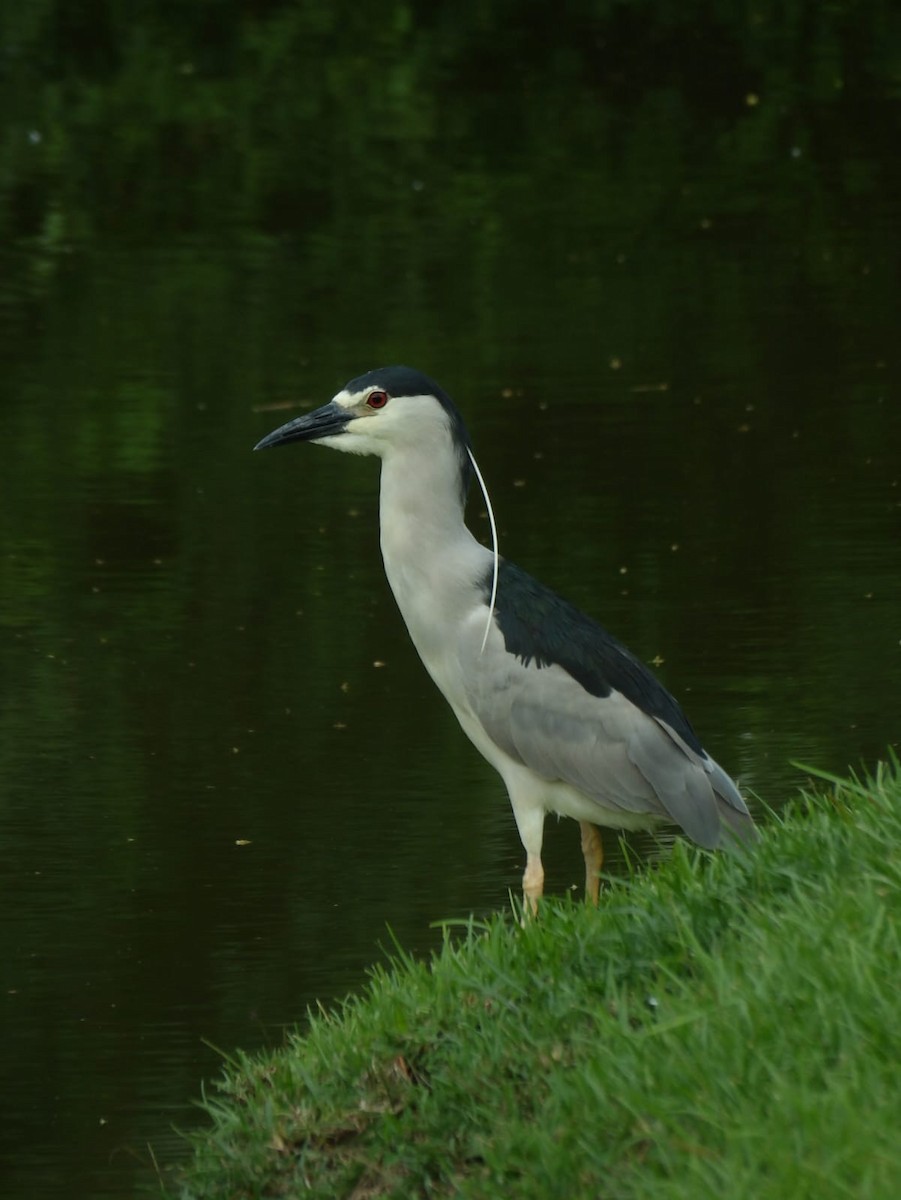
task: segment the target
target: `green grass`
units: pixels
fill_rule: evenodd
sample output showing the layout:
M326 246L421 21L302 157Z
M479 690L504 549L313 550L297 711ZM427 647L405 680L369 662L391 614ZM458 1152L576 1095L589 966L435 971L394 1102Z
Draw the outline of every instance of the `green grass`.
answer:
M195 1138L194 1155L175 1193L184 1200L303 1196L373 1200L378 1197L653 1198L756 1200L901 1196L901 774L895 759L868 779L822 782L767 828L760 846L746 855L706 855L680 843L664 866L609 883L597 911L571 901L547 902L538 920L521 929L511 913L452 932L431 962L417 962L400 953L388 968L376 968L365 994L313 1019L309 1030L278 1052L234 1061L209 1108L211 1127Z

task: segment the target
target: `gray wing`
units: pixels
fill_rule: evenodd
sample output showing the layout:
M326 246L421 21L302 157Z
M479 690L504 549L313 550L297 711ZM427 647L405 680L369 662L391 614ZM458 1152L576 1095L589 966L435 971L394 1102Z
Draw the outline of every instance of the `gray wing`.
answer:
M556 662L541 666L509 654L499 629L495 625L481 654L466 653L470 669L463 672L470 708L491 738L506 754L550 781L563 781L606 808L674 821L694 840L709 849L719 844L726 826L727 836L753 836L753 827L746 807L731 778L705 753L696 751L664 720L647 712L614 688L602 698L590 693Z

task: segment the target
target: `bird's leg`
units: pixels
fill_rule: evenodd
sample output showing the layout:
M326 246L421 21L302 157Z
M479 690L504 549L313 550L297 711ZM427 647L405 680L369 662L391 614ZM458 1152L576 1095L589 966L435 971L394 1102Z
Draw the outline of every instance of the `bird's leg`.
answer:
M597 905L599 897L600 873L603 861L603 845L598 828L590 822L580 820L581 847L585 863L586 878L585 883L586 899Z
M539 900L543 894L544 876L544 870L539 854L527 853L527 862L522 881L523 890L524 910L525 915L533 916L537 914Z
M544 871L541 859L545 810L541 795L529 773L516 769L511 765L504 777L521 841L526 853L526 865L522 880L523 896L523 919L536 915L544 884Z

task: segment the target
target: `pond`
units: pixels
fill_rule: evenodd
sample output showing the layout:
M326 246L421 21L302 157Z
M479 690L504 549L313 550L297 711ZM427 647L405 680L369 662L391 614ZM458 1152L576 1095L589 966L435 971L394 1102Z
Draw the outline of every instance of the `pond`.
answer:
M129 1198L178 1157L202 1087L232 1050L278 1044L310 1007L358 989L394 943L422 954L441 940L434 922L505 907L524 860L501 782L470 746L416 658L383 577L377 539L378 464L301 445L254 456L257 439L369 367L403 360L435 376L463 409L498 518L501 551L598 618L655 668L689 713L707 748L741 783L764 821L805 782L797 762L835 771L874 762L899 736L901 513L897 96L880 51L878 12L852 39L836 5L805 38L807 73L793 57L798 31L765 21L745 30L658 18L645 38L627 17L535 18L502 41L503 4L476 29L441 6L415 26L402 5L365 60L340 37L331 12L283 7L227 18L212 41L199 18L148 16L147 46L76 27L48 59L53 20L19 37L32 72L9 111L0 221L3 502L0 512L0 856L3 1027L0 1189L5 1197ZM559 895L582 880L576 828L548 822L548 891ZM471 497L470 526L487 539L484 505ZM605 837L611 871L623 858L614 832Z

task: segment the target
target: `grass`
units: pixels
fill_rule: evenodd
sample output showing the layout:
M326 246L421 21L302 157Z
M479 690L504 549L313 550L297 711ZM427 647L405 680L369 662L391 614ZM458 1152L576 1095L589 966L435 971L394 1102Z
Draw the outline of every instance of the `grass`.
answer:
M431 962L418 962L399 951L390 966L374 968L366 993L312 1019L309 1029L280 1051L231 1063L215 1097L205 1100L212 1125L194 1138L194 1155L173 1194L184 1200L248 1200L259 1197L383 1198L446 1197L713 1199L892 1198L901 1194L901 772L895 759L867 779L822 780L768 827L761 844L746 855L707 855L680 843L664 866L608 883L597 911L572 901L546 902L538 920L520 928L512 913L450 932Z

